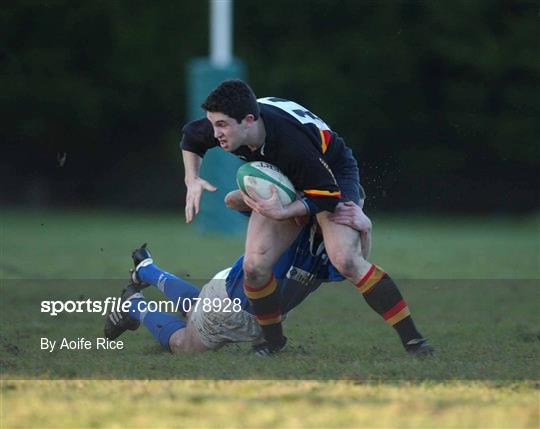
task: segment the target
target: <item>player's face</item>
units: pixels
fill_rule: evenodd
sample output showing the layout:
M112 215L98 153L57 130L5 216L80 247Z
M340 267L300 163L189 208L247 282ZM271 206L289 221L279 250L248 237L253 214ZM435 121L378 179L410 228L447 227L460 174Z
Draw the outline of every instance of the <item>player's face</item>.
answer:
M217 112L207 112L207 118L212 124L214 132L214 137L219 141L221 148L230 153L246 143L247 139L247 132L249 127L245 118L240 124L234 119L225 114Z

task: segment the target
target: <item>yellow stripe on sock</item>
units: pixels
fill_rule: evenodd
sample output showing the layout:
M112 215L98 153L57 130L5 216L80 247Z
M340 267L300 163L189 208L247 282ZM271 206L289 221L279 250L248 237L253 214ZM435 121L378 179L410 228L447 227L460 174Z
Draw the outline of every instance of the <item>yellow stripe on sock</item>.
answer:
M379 267L375 266L375 270L374 271L369 278L364 281L361 286L357 287L361 293L366 293L370 291L382 278L385 274L385 272L381 269Z
M410 315L410 312L408 307L404 307L403 309L390 318L386 320L387 323L392 326L404 319L406 317Z
M261 289L256 289L252 288L245 284L244 285L244 289L246 296L250 299L260 299L268 296L272 294L276 290L277 286L277 282L274 276L272 276L271 280L265 285Z
M282 316L279 314L274 317L268 318L262 318L256 317L257 321L258 322L260 326L266 326L274 324L280 323L282 319Z

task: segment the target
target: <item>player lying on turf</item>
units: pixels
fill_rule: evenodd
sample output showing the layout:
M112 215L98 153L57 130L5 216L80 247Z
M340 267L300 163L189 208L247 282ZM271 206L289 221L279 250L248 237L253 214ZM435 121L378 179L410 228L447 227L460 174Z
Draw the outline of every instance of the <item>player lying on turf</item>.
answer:
M233 266L219 273L201 290L180 278L162 270L155 265L145 245L134 251L132 255L135 267L132 277L133 282L122 292L122 301L130 300L130 310L125 313L114 311L107 316L104 336L113 340L127 330L135 330L143 323L164 348L173 352L190 352L216 349L228 343L252 341L255 353L266 356L276 351L264 340L264 335L244 290L243 256L239 258ZM287 314L323 283L345 280L329 261L316 221L312 218L302 229L298 237L279 259L272 269L277 280L276 287L281 299L283 314ZM414 324L404 300L400 297L401 307L407 310L396 319L396 314L381 314L388 323L395 328L407 352L413 355L424 355L432 352L428 343L415 328L412 336L410 329L403 329L403 321L407 318L407 326ZM140 290L149 285L155 286L173 303L183 302L180 308L190 308L186 315L187 321L167 313L141 310L144 297ZM356 204L351 202L341 205L334 215L335 221L361 231L364 240L370 235L371 223ZM370 286L374 294L377 290L377 281ZM198 297L199 304L195 312L195 305Z

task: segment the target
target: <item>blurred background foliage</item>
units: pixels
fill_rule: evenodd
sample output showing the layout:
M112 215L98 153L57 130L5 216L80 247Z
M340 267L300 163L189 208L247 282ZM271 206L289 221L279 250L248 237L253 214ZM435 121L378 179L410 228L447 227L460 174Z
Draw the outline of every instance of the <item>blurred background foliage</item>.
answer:
M381 211L528 212L539 209L538 181L540 142L540 34L538 2L498 0L415 1L301 0L250 1L235 1L235 55L247 63L250 83L258 96L278 96L298 101L323 118L344 137L357 156L371 207ZM184 203L183 172L178 144L186 117L186 67L191 58L208 55L208 5L206 1L95 1L17 1L1 9L0 87L3 125L0 130L3 152L1 159L2 203L48 206L103 206L137 208L180 209Z

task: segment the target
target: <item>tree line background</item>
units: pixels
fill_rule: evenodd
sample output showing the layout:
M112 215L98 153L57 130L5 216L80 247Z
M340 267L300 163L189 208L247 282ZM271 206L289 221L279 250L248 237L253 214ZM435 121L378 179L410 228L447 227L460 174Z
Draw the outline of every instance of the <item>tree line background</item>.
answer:
M300 102L321 117L351 145L361 166L362 179L371 207L382 211L529 212L539 209L540 63L539 2L496 0L417 1L299 0L252 1L238 0L235 4L235 55L246 62L249 82L258 96L279 96ZM2 112L1 203L25 205L181 209L185 193L179 141L186 118L186 67L190 59L208 54L208 5L206 1L56 1L19 1L1 9L0 83Z

